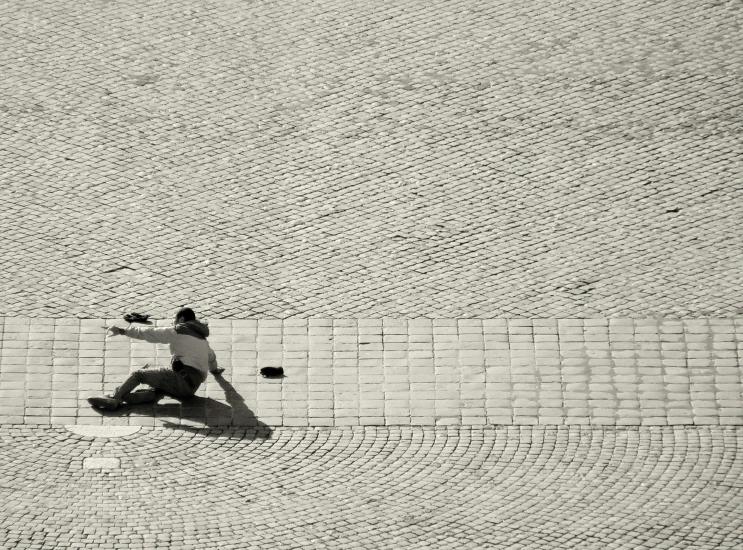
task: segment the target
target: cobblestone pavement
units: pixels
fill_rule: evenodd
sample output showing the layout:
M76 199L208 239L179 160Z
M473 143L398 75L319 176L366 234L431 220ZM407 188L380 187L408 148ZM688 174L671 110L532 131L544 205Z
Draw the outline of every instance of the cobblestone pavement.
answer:
M167 366L170 358L167 346L105 335L104 327L113 320L13 318L0 323L0 423L69 424L191 425L200 427L263 425L267 426L588 424L609 425L743 424L743 385L740 358L743 353L743 319L662 320L644 319L572 319L550 320L498 319L443 319L435 320L365 319L213 320L209 340L225 373L224 378L209 378L195 400L126 408L104 416L87 405L86 397L114 391L131 371L145 364ZM276 380L263 379L257 371L264 366L283 366L287 377Z
M559 549L737 549L743 545L743 466L738 453L743 443L743 429L716 427L587 429L564 427L457 428L358 428L302 430L200 432L146 428L122 437L96 437L71 433L63 427L0 428L0 450L5 458L0 474L0 543L5 548L99 548L244 549L314 548Z
M239 1L6 1L0 7L0 221L2 268L0 315L108 317L133 309L164 317L174 305L189 304L208 317L481 317L725 317L741 313L741 134L742 78L741 3L737 0L494 2L489 0L352 2L341 0Z
M2 548L476 548L737 548L743 546L740 445L743 404L741 369L741 152L743 50L741 1L493 2L487 0L218 2L11 0L0 5L0 542ZM101 326L131 310L168 320L179 305L189 305L210 321L213 345L226 376L209 379L196 398L99 414L84 398L111 390L135 367L166 362L165 348L104 336ZM286 379L264 381L256 371L272 364L285 367Z

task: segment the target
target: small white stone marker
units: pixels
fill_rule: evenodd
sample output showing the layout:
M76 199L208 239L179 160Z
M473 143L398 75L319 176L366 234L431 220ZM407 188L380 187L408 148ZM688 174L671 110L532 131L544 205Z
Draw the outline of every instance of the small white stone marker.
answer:
M96 437L111 438L128 436L137 432L142 428L139 426L105 426L83 425L66 425L65 428L69 431L78 435L90 437Z
M84 459L83 464L83 469L103 469L107 470L111 469L115 469L120 467L120 459L113 457L89 457Z

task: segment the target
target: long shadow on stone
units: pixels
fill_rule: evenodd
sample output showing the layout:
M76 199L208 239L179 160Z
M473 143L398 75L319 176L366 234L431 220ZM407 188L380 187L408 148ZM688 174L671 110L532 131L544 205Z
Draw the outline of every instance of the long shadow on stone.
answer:
M151 416L160 419L159 426L193 432L202 432L206 429L205 435L209 435L208 430L235 428L245 429L247 437L255 439L270 439L273 430L267 425L261 422L247 406L244 400L231 384L220 375L214 377L225 394L226 403L214 399L196 396L186 399L178 399L167 395L156 402L136 405L127 405L115 411L108 411L101 409L93 409L103 416L110 417ZM171 422L165 419L180 419L180 422ZM193 424L183 424L183 420L193 422Z

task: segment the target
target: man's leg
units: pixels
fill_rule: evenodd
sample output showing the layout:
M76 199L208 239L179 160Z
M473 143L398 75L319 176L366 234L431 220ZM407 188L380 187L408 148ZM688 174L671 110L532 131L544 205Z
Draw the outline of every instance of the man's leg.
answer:
M117 388L113 396L121 405L122 400L126 397L138 386L143 383L141 380L141 373L143 369L140 369L130 374L123 384Z
M156 392L168 394L175 397L186 397L191 393L190 388L181 375L169 368L161 368L159 369L143 369L136 371L119 387L114 395L114 398L126 401L136 387L140 384L144 384L150 386Z
M169 387L168 380L175 373L170 369L150 369L145 366L145 368L132 372L122 385L118 387L113 395L109 397L92 397L87 400L93 406L110 410L115 410L121 406L126 402L130 402L129 397L131 396L131 402L137 404L155 400L159 397L157 391L161 386L165 388ZM156 390L151 392L133 392L141 384L146 384L151 386ZM140 393L145 395L135 395Z
M149 365L145 365L145 367L134 372L128 377L122 385L117 388L113 396L97 397L88 398L88 402L92 405L96 407L110 410L114 410L118 408L126 401L126 397L130 395L136 387L142 383L142 373L147 371ZM156 393L146 395L149 399L143 400L139 399L135 400L140 403L156 399Z
M135 405L156 402L165 394L158 390L148 388L146 389L138 389L131 392L122 398L125 403L131 405Z
M113 410L121 406L124 402L139 403L156 400L161 392L178 398L189 398L197 391L185 380L183 376L169 368L153 369L146 368L135 371L127 379L116 391L112 397L97 397L87 399L91 404L97 407ZM155 390L151 392L140 392L145 395L139 396L134 391L142 383L150 386Z

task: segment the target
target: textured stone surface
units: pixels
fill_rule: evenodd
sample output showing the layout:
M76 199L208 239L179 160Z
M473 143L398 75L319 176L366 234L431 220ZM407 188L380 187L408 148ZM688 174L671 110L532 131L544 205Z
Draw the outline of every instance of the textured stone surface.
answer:
M113 320L75 319L0 318L0 422L35 424L242 426L451 425L572 424L610 425L743 424L743 372L739 364L743 350L743 318L673 320L669 319L360 319L212 320L209 340L225 373L222 378L209 377L194 399L181 402L166 398L156 405L128 406L111 413L90 408L86 398L113 392L135 368L169 365L169 348L119 336L106 338L103 327ZM265 366L283 366L286 376L281 379L263 379L258 372Z
M3 275L0 281L0 315L111 317L133 308L166 317L174 306L189 304L210 317L487 317L731 316L741 312L741 91L741 2L582 0L568 3L465 0L351 2L346 0L73 2L13 0L0 5L0 141L0 226Z
M741 91L741 2L656 1L494 2L483 0L386 1L45 1L11 0L0 5L0 535L0 548L345 549L742 548L740 431L743 420L741 373ZM164 348L103 337L103 320L135 309L165 320L182 304L211 319L213 345L226 372L223 380L210 379L196 399L99 414L84 398L113 390L134 367L168 363ZM256 371L272 364L285 366L287 378L267 382Z
M375 428L256 431L203 431L144 429L128 439L97 439L71 435L62 428L0 428L0 447L4 466L0 471L0 546L7 548L127 548L212 549L277 548L531 549L556 548L656 549L660 548L735 549L743 545L742 495L741 428L705 427L663 428L587 428L563 427L458 428ZM120 461L119 469L84 469L84 461L103 455Z

